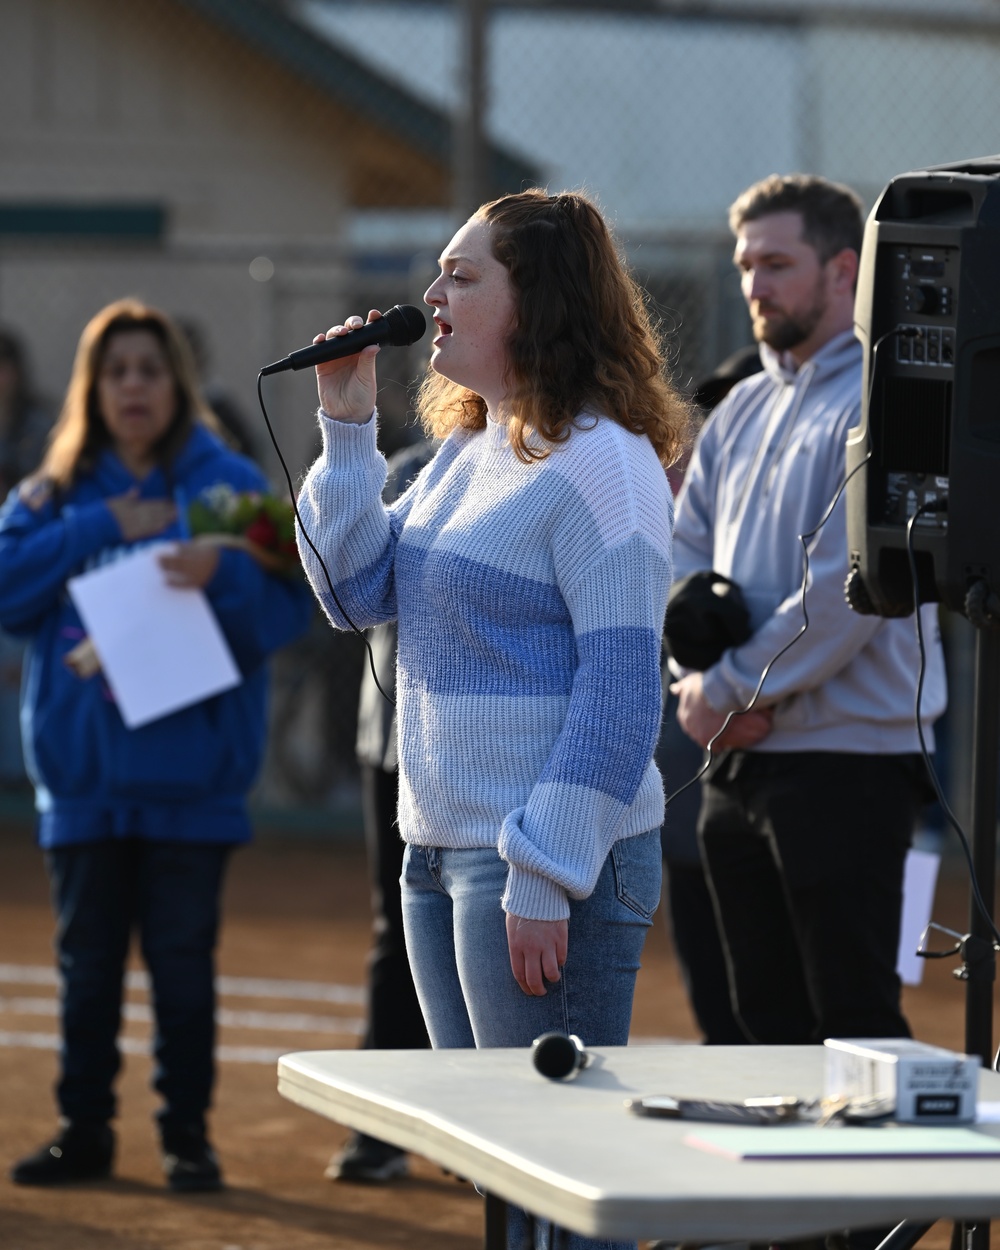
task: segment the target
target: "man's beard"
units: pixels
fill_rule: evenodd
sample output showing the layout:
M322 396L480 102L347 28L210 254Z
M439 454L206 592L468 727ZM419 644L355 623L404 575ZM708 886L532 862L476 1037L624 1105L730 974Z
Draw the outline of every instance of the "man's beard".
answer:
M777 352L782 353L797 347L811 336L826 312L827 304L823 287L818 282L811 305L799 314L767 319L760 317L754 318L753 325L754 335L758 342L763 342Z

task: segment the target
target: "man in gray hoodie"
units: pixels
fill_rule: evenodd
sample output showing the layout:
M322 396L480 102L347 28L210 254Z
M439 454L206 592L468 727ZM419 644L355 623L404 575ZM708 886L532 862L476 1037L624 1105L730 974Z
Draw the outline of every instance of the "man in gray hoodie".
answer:
M678 503L675 536L675 577L710 568L739 584L749 608L751 635L704 672L684 672L675 685L680 725L704 747L731 713L746 708L769 661L796 639L772 665L753 712L735 718L713 748L714 760L703 784L699 836L726 956L734 1008L749 1041L773 1044L809 1043L830 1036L907 1036L896 965L905 857L923 795L924 777L914 711L919 659L914 620L856 615L845 603L843 588L848 569L844 494L815 534L844 480L846 431L860 421L862 349L853 332L853 303L863 225L861 203L850 189L810 175L772 176L744 191L729 211L735 255L764 370L736 386L711 417L699 437ZM928 656L922 708L926 740L945 703L944 668L935 608L923 607ZM804 544L809 552L803 611Z

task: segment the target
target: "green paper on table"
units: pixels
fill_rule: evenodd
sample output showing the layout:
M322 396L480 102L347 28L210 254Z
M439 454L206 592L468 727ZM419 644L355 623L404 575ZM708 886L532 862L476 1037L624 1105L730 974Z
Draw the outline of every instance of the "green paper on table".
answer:
M764 1160L813 1159L860 1159L992 1157L1000 1159L1000 1137L972 1128L899 1125L818 1127L813 1125L749 1126L705 1126L687 1134L683 1140L685 1144L734 1159Z

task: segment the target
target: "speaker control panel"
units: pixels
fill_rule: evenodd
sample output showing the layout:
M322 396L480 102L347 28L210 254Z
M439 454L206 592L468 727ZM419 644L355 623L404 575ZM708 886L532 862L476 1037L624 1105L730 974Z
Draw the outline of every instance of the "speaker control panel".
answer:
M891 291L891 306L886 310L896 328L894 344L890 348L890 357L912 377L931 372L948 375L953 371L956 352L956 313L960 271L960 256L958 247L947 245L904 244L900 243L883 245L880 265L887 290Z
M952 328L921 325L900 325L897 332L895 358L901 363L948 369L953 368L955 356L955 333Z
M893 267L895 271L895 286L902 304L901 313L940 320L950 320L954 317L959 266L959 250L949 246L910 246L898 245L893 249Z

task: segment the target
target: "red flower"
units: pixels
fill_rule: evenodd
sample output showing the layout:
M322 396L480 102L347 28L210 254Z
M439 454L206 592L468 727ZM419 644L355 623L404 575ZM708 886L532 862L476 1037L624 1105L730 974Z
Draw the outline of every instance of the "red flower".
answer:
M244 535L247 539L270 551L279 547L279 538L278 531L273 521L266 514L260 513L245 531Z

